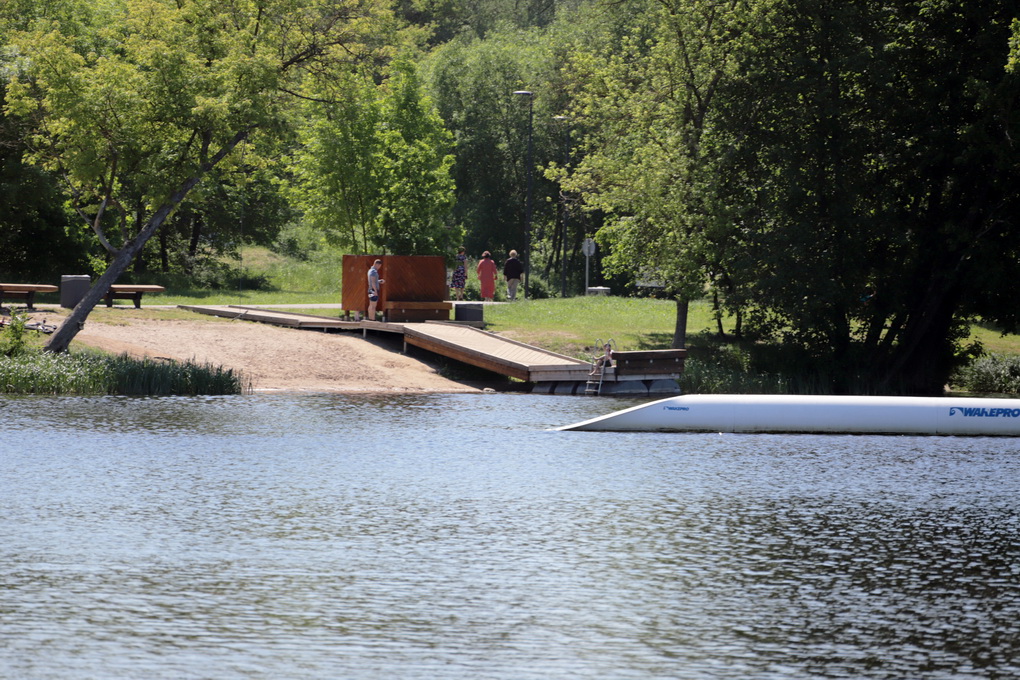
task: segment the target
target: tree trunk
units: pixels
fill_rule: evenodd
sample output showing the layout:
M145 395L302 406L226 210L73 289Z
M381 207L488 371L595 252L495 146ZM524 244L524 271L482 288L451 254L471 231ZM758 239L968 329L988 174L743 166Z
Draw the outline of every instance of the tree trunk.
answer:
M169 250L169 246L165 231L160 233L159 246L160 244L160 258L161 272L164 274L168 274L170 270Z
M725 340L726 336L723 321L723 315L721 309L718 291L713 290L713 310L719 338Z
M135 214L136 235L135 238L136 240L144 228L144 208L141 203L136 207ZM139 255L134 258L134 271L138 274L144 274L147 270L147 263L145 258L141 254L139 250Z
M931 394L941 394L952 370L953 350L951 336L957 302L956 290L943 290L932 291L913 313L904 330L901 341L893 348L887 370L879 380L879 387L882 393Z
M191 228L187 254L189 262L193 261L197 255L201 239L203 228L203 220L200 214L196 213L191 213L190 218Z
M96 305L105 297L110 285L114 284L144 247L147 241L152 238L173 210L211 169L242 141L251 131L246 129L237 134L207 162L202 164L196 174L183 182L175 193L157 209L136 237L127 243L116 255L104 274L99 278L56 331L52 334L44 350L54 353L61 353L67 350L72 340L83 327L88 316Z
M676 323L671 348L678 349L686 348L686 333L689 308L689 301L678 299L676 301L677 310Z

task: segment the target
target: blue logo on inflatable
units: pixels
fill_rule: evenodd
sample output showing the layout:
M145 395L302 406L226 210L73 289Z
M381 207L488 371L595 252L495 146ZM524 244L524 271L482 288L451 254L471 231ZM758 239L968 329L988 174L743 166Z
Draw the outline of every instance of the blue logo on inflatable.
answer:
M667 406L663 406L665 410L676 411L689 411L691 408L684 406Z
M963 407L950 407L950 416L959 414L965 417L974 417L995 418L999 417L1016 418L1020 418L1020 408L1015 409L1001 408Z

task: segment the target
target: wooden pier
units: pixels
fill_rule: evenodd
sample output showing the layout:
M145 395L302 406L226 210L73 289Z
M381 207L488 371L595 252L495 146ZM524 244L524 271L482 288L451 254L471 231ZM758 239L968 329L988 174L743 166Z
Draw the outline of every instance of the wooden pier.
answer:
M338 318L235 305L209 305L205 306L187 305L181 305L179 308L202 314L223 318L253 321L300 329L323 331L346 330L361 330L364 326L365 322L350 321Z
M589 362L548 351L468 326L446 323L426 323L422 324L405 324L404 329L404 342L453 359L497 373L533 383L560 381L586 381L591 367Z
M414 346L457 361L533 384L533 392L563 394L585 394L592 368L591 362L559 354L500 336L463 323L430 321L420 323L402 322L355 321L338 318L243 306L227 305L223 306L181 306L193 312L225 318L260 322L299 329L326 332L361 331L364 336L369 331L402 335L405 346ZM599 393L608 395L635 396L679 394L676 381L683 369L684 350L664 350L659 352L619 353L621 357L640 354L640 369L629 359L620 361L618 367L607 369L600 383Z

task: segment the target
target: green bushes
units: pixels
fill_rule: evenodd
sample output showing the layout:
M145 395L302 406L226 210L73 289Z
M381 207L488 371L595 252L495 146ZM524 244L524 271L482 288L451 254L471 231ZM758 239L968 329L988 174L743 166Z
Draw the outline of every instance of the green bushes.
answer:
M0 332L0 356L7 357L16 356L24 352L26 347L26 342L25 333L27 320L24 315L13 312L9 321Z
M746 366L734 366L725 362L717 363L696 359L688 359L685 363L684 371L680 379L681 391L685 394L783 394L791 391L788 380L782 376L751 372Z
M954 390L978 393L1020 394L1020 356L999 354L992 353L981 357L969 364L958 369L952 377L952 385Z
M734 361L733 354L717 354L705 359L692 358L687 360L680 384L683 393L692 394L732 393L737 394L757 393L762 394L802 393L808 394L823 393L818 384L812 383L810 375L799 374L794 371L771 373L753 371L747 362ZM952 379L952 387L954 391L984 394L1020 394L1020 355L990 354L979 358L957 370Z
M247 393L251 391L250 381L234 370L188 362L132 358L127 355L112 356L88 352L52 354L30 344L26 336L26 316L15 312L0 333L0 393L15 394L64 394L87 395L105 394L161 396L166 395L214 395Z
M186 362L172 362L147 359L134 359L124 355L114 357L88 353L56 354L28 349L11 356L0 356L0 392L12 394L70 394L83 395L106 394L129 395L193 395L238 394L250 391L250 383L240 374L230 369Z

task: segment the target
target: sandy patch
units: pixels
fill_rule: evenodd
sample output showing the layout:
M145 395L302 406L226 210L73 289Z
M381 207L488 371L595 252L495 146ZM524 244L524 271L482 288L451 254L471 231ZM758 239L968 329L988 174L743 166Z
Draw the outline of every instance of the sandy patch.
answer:
M322 391L333 392L475 392L477 388L443 378L433 367L418 359L400 354L400 343L364 338L359 334L338 334L285 328L247 321L226 321L135 320L117 325L89 321L74 341L115 353L195 361L239 370L251 379L256 390Z

